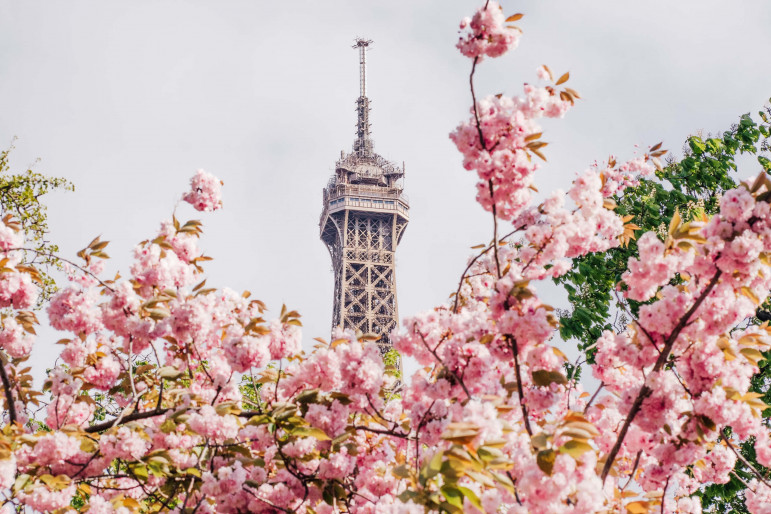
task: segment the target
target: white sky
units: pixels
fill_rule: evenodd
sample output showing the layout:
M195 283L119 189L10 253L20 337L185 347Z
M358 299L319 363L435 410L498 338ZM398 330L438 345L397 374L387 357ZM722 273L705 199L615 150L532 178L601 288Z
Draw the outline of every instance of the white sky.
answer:
M472 13L481 1L343 0L277 2L208 0L77 1L57 2L0 0L0 146L7 147L14 135L20 137L11 158L13 168L20 171L40 157L36 170L73 181L77 192L48 197L52 238L70 258L97 234L111 241L109 270L127 270L132 246L155 233L161 219L168 218L194 170L201 167L225 180L225 211L203 216L206 234L201 246L216 259L208 265L209 284L250 290L277 314L283 302L304 314L305 338L329 335L333 281L329 256L318 236L321 193L341 149L350 150L354 135L358 74L357 53L350 48L356 35L376 41L369 55L368 89L376 152L406 165L406 192L411 201L411 221L398 252L397 282L401 317L441 304L455 287L472 245L490 239L490 220L474 202L473 176L464 170L447 134L466 116L471 102L466 81L471 64L454 49L459 19ZM548 161L537 178L540 191L566 187L574 173L610 153L630 158L635 146L660 142L678 153L684 138L698 130L723 131L744 112L756 112L771 94L769 62L771 3L761 0L721 1L502 1L506 13L524 12L524 36L517 51L483 64L478 71L477 93L517 94L525 81L534 81L536 66L546 63L557 73L571 71L570 85L584 97L565 119L545 123ZM57 335L43 333L34 357L48 366ZM199 216L185 206L177 211L182 220ZM757 172L751 165L741 175Z

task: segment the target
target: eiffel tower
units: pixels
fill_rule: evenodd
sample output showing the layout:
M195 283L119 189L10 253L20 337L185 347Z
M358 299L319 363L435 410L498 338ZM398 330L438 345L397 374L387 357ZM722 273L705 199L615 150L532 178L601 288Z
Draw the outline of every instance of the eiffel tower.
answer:
M372 40L358 39L352 48L359 50L360 72L360 94L357 100L357 129L352 152L342 152L333 174L323 192L323 208L320 220L320 236L330 252L334 275L334 304L332 328L339 327L381 336L378 342L381 353L386 354L392 347L388 334L398 325L398 308L395 275L395 250L403 235L409 219L409 205L400 181L404 176L404 165L399 167L374 152L369 120L370 107L366 89L366 54Z

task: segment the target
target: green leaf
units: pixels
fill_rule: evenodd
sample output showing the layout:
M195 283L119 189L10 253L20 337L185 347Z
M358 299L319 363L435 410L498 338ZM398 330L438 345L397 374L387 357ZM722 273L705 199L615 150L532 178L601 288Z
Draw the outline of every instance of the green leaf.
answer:
M688 143L691 149L696 156L703 154L706 148L705 144L701 138L697 136L693 136L688 139Z
M544 387L554 383L563 384L563 385L568 383L567 378L561 373L557 371L539 370L532 372L533 381L535 385Z
M553 449L541 450L543 451L538 452L537 457L537 464L540 469L546 474L550 476L552 472L554 464L557 454Z
M559 452L562 453L567 454L574 458L578 458L583 454L589 451L593 451L593 447L586 442L574 439L572 439L563 444L559 449Z
M427 467L426 478L429 480L435 476L440 472L442 466L443 458L443 451L440 451L433 455Z
M293 429L291 433L299 437L313 437L321 441L326 441L331 439L324 431L318 428L305 426L301 426Z
M440 490L442 494L445 498L447 502L451 505L460 509L464 508L463 507L463 495L460 489L453 485L443 485Z
M481 502L479 498L475 492L465 487L458 487L459 490L475 507L481 511L484 511Z

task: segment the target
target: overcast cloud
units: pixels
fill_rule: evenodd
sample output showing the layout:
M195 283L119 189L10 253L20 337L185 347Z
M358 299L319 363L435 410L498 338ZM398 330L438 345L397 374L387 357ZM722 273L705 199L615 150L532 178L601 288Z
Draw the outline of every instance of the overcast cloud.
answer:
M398 252L397 280L402 317L444 302L453 288L473 245L490 239L490 220L474 202L473 176L463 170L447 135L467 115L469 62L454 49L458 21L481 3L468 1L342 0L276 2L211 0L77 1L0 1L0 147L19 137L11 161L17 171L41 158L36 170L73 181L77 192L49 197L51 237L69 257L98 234L111 241L109 271L126 270L133 245L156 232L160 219L168 218L194 170L201 167L224 179L225 210L203 217L206 233L201 246L216 259L208 265L209 284L250 290L276 313L284 302L304 315L306 339L329 336L333 281L329 256L318 236L321 192L342 149L349 151L353 141L358 80L357 55L351 47L355 35L373 39L368 83L376 152L406 165L406 191L411 201L411 221ZM660 142L678 153L685 137L697 131L723 131L743 113L758 110L771 94L769 63L771 3L764 1L505 1L506 13L523 12L521 48L503 58L485 61L478 73L478 94L519 93L522 82L535 80L535 67L546 62L556 73L571 71L571 84L584 98L564 120L546 122L547 158L537 182L542 191L566 186L572 176L596 159L631 157L635 146ZM34 357L47 364L56 335L45 332ZM178 207L179 218L195 216L187 206ZM746 167L743 176L757 171L757 166Z

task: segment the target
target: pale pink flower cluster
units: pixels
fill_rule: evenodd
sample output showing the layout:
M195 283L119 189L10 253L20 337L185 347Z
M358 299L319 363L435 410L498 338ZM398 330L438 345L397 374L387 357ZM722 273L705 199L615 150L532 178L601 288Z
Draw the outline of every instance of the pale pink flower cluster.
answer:
M29 274L14 270L0 274L0 308L9 307L16 309L27 309L33 306L38 297L38 293L37 288L30 278Z
M461 35L456 46L465 57L482 59L485 55L491 57L499 57L509 50L516 48L520 35L520 30L506 26L506 18L500 5L496 1L490 0L486 6L477 10L473 17L463 19L460 24Z
M752 514L771 514L771 487L760 481L756 478L754 478L749 482L749 486L745 493L745 505Z
M52 297L47 310L48 316L52 327L58 330L87 335L93 334L102 328L101 317L101 311L98 306L98 292L92 289L84 290L70 286L59 291Z
M628 264L629 269L622 277L628 285L627 297L637 301L646 301L655 295L660 287L668 283L679 269L682 257L665 253L664 243L652 232L647 232L637 240L639 258L631 259Z
M22 325L17 322L14 318L9 318L2 319L2 328L0 331L0 348L4 349L9 355L15 358L20 358L29 355L35 340L34 336L25 330Z
M47 414L46 423L50 428L55 429L68 425L84 426L90 420L94 412L94 405L89 403L84 398L74 397L66 394L62 394L54 397L48 405L46 409Z
M646 177L652 175L655 171L655 166L650 160L645 157L638 157L616 166L607 165L601 172L604 178L604 185L602 191L604 197L611 197L623 192L624 188L639 186L639 177ZM615 161L615 157L611 157L611 162Z
M340 344L334 348L317 350L303 362L290 364L287 369L288 379L281 381L278 392L280 397L287 397L307 388L318 388L324 391L339 391L345 394L360 408L370 404L381 405L383 400L378 395L385 382L384 365L376 344L359 344L353 334L349 332L336 334L349 339L350 343ZM263 387L262 391L265 398L275 393L275 389Z
M212 439L215 442L221 443L236 436L240 427L236 417L218 414L214 408L209 405L205 405L196 412L191 415L188 423L191 429L204 437Z
M0 459L0 489L8 489L14 484L17 469L15 456L12 453L9 458L4 459Z
M222 208L221 191L222 182L218 178L211 174L199 169L191 179L191 190L183 196L183 200L190 204L198 211L213 211Z
M216 501L217 511L226 512L261 512L266 506L245 490L244 482L251 478L249 473L240 462L236 462L231 466L221 467L212 472L206 472L203 476L202 492L205 496L210 497Z
M252 368L261 368L268 364L271 359L271 355L267 338L244 335L240 336L232 335L225 340L224 347L225 357L233 370L242 373Z
M59 463L71 458L79 453L80 442L77 438L69 436L59 432L55 432L44 435L38 439L32 452L31 460L40 465L47 465Z
M190 285L196 279L196 270L183 260L178 257L177 253L166 251L156 243L137 245L134 254L135 261L131 268L132 275L142 288L142 296L148 296L153 289L176 289Z
M122 370L119 360L114 355L108 355L99 358L95 364L90 366L86 367L83 373L83 379L87 382L94 385L96 389L107 391L112 387Z
M624 279L629 297L644 301L656 295L659 301L641 306L638 323L622 334L605 333L596 346L594 373L612 395L602 394L586 413L600 434L593 439L602 455L612 449L620 429L643 385L650 390L624 439L616 459L620 474L632 472L631 464L639 453L640 487L651 493L662 489L668 480L678 484L677 497L667 508L698 512L699 504L688 496L703 483L726 483L736 458L726 447L703 445L705 435L716 439L722 427L731 426L739 442L755 436L759 462L771 460L768 431L754 407L743 399L757 366L742 356L741 349L771 342L765 330L750 330L727 335L738 322L754 314L755 304L743 291L748 290L761 300L771 288L771 269L757 255L771 251L771 216L764 200L749 207L732 199L709 223L696 221L674 233L683 244L646 234L639 239L640 259L632 259ZM442 375L431 378L419 371L404 391L402 403L413 424L422 424L421 441L442 448L442 436L453 423L470 423L478 429L476 445L501 436L500 422L522 426L522 409L515 408L490 416L468 415L476 397L510 397L503 384L521 382L531 424L536 420L547 433L552 422L567 414L565 404L579 410L583 403L560 384L536 387L536 372L559 372L563 361L548 343L557 324L527 282L545 278L561 259L612 247L623 228L617 216L603 206L604 188L596 172L591 170L577 179L568 195L576 206L568 212L558 193L519 217L526 234L518 245L498 247L498 265L490 250L472 266L460 290L460 310L442 308L405 320L406 332L391 335L397 349L427 367L441 363ZM610 503L592 463L578 476L545 475L528 471L535 466L529 441L519 446L506 446L505 456L518 464L513 470L522 511L559 512L569 497L572 506L579 491L588 512L600 510ZM661 351L671 343L675 369L653 372ZM596 454L588 451L578 460L560 454L553 466L584 464ZM677 271L691 281L688 288L667 285ZM612 190L617 193L637 178L627 173ZM525 365L519 378L512 366L514 350ZM462 410L452 399L468 396L473 397ZM733 191L726 197L740 200L748 194ZM638 173L649 174L648 166L632 165ZM495 278L497 266L507 270L503 278ZM693 477L688 470L698 461L701 466ZM719 282L712 283L717 269L723 273ZM759 196L767 190L761 187L748 197ZM505 437L514 445L516 431ZM691 311L702 294L699 310ZM512 501L502 493L499 501ZM749 193L749 183L739 189Z
M169 244L174 252L182 262L189 263L202 254L197 243L197 235L190 232L178 232L175 228L173 222L167 220L162 223L159 233L159 237L163 237L165 242Z
M331 437L336 437L342 434L348 425L350 409L338 400L334 400L330 406L315 404L309 405L305 418L309 424L322 430Z
M629 269L623 277L629 299L646 300L657 294L658 301L641 306L637 328L624 335L605 334L598 344L594 372L608 391L621 398L620 402L609 396L600 399L589 411L589 416L598 426L627 415L632 404L644 385L651 390L630 427L619 454L620 458L633 459L637 452L642 452L639 466L643 471L641 484L646 491L663 487L666 480L676 478L682 494L689 494L703 482L721 483L728 480L735 458L725 447L716 447L711 453L701 441L705 434L716 438L723 426L731 426L739 442L755 436L759 454L765 462L771 455L763 449L769 443L768 430L753 412L753 407L741 398L758 367L741 355L742 348L752 348L756 341L769 341L769 335L761 329L730 333L738 322L754 314L756 305L743 291L764 298L771 286L771 268L758 259L759 252L770 252L771 221L767 203L754 200L765 188L751 193L749 183L724 194L720 214L706 223L695 221L663 243L650 233L639 239L640 259L630 259ZM662 349L669 346L676 357L674 371L652 373ZM691 279L687 288L668 285L675 272ZM689 480L687 467L700 460L707 463L706 467L694 468L695 480ZM609 443L615 436L610 432L602 434ZM679 244L672 237L678 237L686 244Z
M479 101L476 107L476 116L472 107L472 118L457 127L449 136L464 157L463 164L467 170L475 170L480 178L477 188L477 199L486 210L491 211L496 205L498 217L508 220L514 219L529 203L531 198L530 188L533 184L533 175L539 166L528 152L528 145L534 140L528 138L542 131L536 120L541 117L562 117L570 107L570 103L561 99L554 91L525 84L525 97L491 96ZM480 141L480 132L484 139ZM478 115L479 127L476 120Z
M76 493L76 484L72 483L64 488L60 490L51 489L41 481L32 486L29 490L25 488L17 493L18 499L31 508L38 512L51 512L69 507L72 499Z
M151 447L151 443L147 435L143 432L131 430L130 428L124 426L111 433L105 435L100 438L100 449L105 459L109 462L115 459L122 459L128 461L133 461L141 459Z
M24 243L24 233L4 222L0 224L0 251L7 252L10 250L21 248Z

